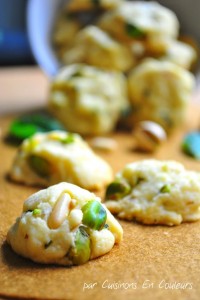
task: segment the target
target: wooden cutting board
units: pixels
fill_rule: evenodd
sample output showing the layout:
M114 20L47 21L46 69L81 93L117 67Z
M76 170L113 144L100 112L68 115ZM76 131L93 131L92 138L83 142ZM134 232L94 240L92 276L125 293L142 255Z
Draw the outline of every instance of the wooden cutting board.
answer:
M80 266L70 268L53 266L45 266L34 263L15 254L5 242L7 230L21 213L23 202L30 194L38 190L35 188L27 187L9 182L7 176L14 156L16 152L16 148L5 143L4 141L12 116L0 118L1 139L0 144L0 260L0 298L5 299L80 299L95 300L109 299L168 300L199 299L200 291L200 222L186 223L176 227L158 226L146 226L131 222L120 222L124 230L124 238L122 243L114 248L109 254ZM118 149L110 153L97 152L108 161L116 172L122 168L125 163L147 158L168 159L174 159L183 163L187 168L200 171L200 162L186 156L180 151L180 143L185 133L200 127L200 107L198 102L193 101L188 112L188 119L184 127L171 135L167 142L161 146L157 152L149 155L135 152L133 139L130 134L117 132L111 136L118 142Z

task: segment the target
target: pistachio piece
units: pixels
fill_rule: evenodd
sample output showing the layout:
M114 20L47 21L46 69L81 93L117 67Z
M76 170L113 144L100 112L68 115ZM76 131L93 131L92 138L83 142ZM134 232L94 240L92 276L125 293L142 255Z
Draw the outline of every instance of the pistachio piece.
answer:
M126 33L131 37L134 38L139 38L137 39L144 38L145 38L146 35L145 32L138 27L132 24L128 23L126 23L125 26Z
M71 230L75 228L81 224L83 216L83 212L79 209L75 208L71 210L69 215L68 218L69 223L70 227Z
M104 226L106 221L107 215L106 211L103 206L99 202L95 200L91 200L82 207L83 216L82 223L92 229L97 230L101 230Z
M137 148L143 151L151 152L155 151L158 146L167 139L167 136L165 130L158 124L154 122L150 121L143 121L139 123L138 123L133 132L134 137L137 143Z
M75 236L75 240L74 244L76 244L70 249L69 256L69 257L72 261L74 265L80 265L86 263L90 258L91 251L90 246L90 240L89 236L85 230L83 226L80 226L76 232Z
M41 215L42 212L41 209L35 208L32 212L32 213L34 216L38 216Z
M123 181L115 181L108 185L106 192L106 199L115 200L121 198L126 195L131 191L131 187L130 186L127 182Z
M57 229L63 223L69 212L69 208L71 200L71 198L69 194L67 193L63 193L58 199L55 204L50 215L48 219L48 224L49 228L53 229Z
M171 189L171 186L168 184L167 184L163 186L160 190L161 193L170 193Z
M60 140L61 143L66 144L70 144L74 142L75 140L75 138L73 134L72 133L68 133L66 137L61 139Z
M44 158L37 155L30 155L27 160L29 165L34 172L41 177L48 177L51 173L51 167L49 162Z

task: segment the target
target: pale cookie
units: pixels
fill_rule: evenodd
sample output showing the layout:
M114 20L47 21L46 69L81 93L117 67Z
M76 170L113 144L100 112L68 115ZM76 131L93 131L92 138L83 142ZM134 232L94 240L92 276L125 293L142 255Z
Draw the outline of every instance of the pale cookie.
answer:
M178 37L179 27L179 23L177 18L175 14L170 10L155 2L138 1L130 2L125 1L119 6L117 8L107 12L102 16L98 22L98 26L115 38L121 41L130 42L134 40L145 40L152 36L166 36L174 38Z
M58 18L53 29L52 37L52 41L57 53L61 59L68 48L72 43L77 33L81 27L80 23L76 20L72 18L68 17L63 13L58 17Z
M123 231L120 225L101 202L98 197L84 189L69 183L61 183L38 192L29 197L24 203L22 215L17 219L15 224L9 230L7 236L7 241L15 252L36 262L47 264L56 264L69 266L74 265L79 265L85 263L89 260L103 255L109 252L113 247L115 243L119 243L122 239Z
M171 62L165 61L160 61L153 59L146 59L129 74L128 83L130 99L133 109L132 120L131 118L132 124L142 121L149 120L159 123L165 130L169 131L183 124L186 118L188 104L191 98L195 83L195 78L190 72Z
M183 222L200 220L200 173L186 170L182 164L174 161L160 161L151 159L137 162L126 165L123 170L116 175L115 181L108 186L106 196L107 200L106 205L108 209L122 219L133 220L146 224L178 225Z
M129 106L126 81L124 75L119 72L106 71L98 68L82 64L75 64L64 68L60 71L53 81L51 87L48 106L51 113L61 121L67 130L83 134L103 134L114 129L121 115Z
M117 71L126 71L130 69L134 65L134 61L133 56L129 48L112 39L109 35L97 27L92 25L90 25L79 31L79 32L74 39L73 45L63 55L62 59L65 65L76 63L84 63L101 68Z
M170 61L184 68L189 70L194 66L197 61L198 55L194 45L177 40L170 38L164 36L160 37L155 36L148 39L146 46L147 53L146 54L147 57L154 57L160 60L160 59L166 61Z
M186 69L191 69L193 65L197 62L197 53L195 49L191 46L190 45L180 41L172 40L170 42L169 40L168 46L164 54L160 59L164 60L165 61L170 61Z
M24 141L20 147L14 161L10 174L11 179L18 182L22 182L29 185L36 185L47 186L64 181L76 184L84 188L91 190L100 189L112 181L112 171L108 163L94 153L87 143L77 134L67 133L63 131L53 131L49 133L39 133Z

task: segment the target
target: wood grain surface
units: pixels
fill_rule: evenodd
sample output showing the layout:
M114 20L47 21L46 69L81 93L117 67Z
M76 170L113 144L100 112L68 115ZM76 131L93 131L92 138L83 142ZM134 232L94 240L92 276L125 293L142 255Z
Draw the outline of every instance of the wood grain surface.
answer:
M26 198L38 189L8 182L7 176L14 156L16 152L16 148L5 143L4 139L7 133L10 122L15 115L4 115L0 119L0 130L1 134L0 147L0 299L6 299L88 299L102 300L106 299L169 300L194 300L199 299L200 291L200 222L186 223L176 227L158 226L146 226L131 222L120 221L124 230L124 240L119 246L115 246L109 254L89 262L84 265L70 268L54 266L46 266L34 263L15 254L5 242L7 232L9 227L21 213L23 203ZM192 99L186 124L169 137L168 141L160 147L156 153L150 155L134 152L134 140L130 134L121 132L114 133L112 137L118 142L118 149L112 153L97 152L110 163L115 172L121 169L125 163L147 158L168 159L174 159L183 163L189 169L200 171L200 162L186 156L180 151L180 144L184 134L200 127L200 103ZM22 71L24 78L13 91L12 83L9 84L10 90L0 94L0 109L6 96L7 101L3 104L4 112L20 112L19 107L23 106L23 112L45 104L44 97L47 86L47 81L40 71L34 69L29 71L29 92L27 96L28 103L24 102L24 97L20 103L20 92L23 96L24 84L28 81L26 70ZM33 98L41 99L38 103L30 103ZM0 71L0 85L2 76L7 81ZM13 102L12 107L8 106L9 101ZM16 93L17 102L13 94ZM197 99L197 94L193 97ZM103 195L104 191L99 194ZM38 91L34 90L38 87Z

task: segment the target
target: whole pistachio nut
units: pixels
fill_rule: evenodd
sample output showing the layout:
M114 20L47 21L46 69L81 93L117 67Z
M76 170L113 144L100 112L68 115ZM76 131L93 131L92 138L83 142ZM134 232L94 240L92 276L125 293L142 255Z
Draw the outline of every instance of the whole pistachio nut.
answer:
M107 218L107 214L106 211L103 206L99 202L95 200L91 200L82 207L83 216L82 223L92 229L97 230L101 230L104 226Z
M30 155L28 158L28 163L31 168L35 173L41 177L48 177L51 173L52 170L51 169L50 163L44 158L37 155Z
M108 185L106 192L106 199L110 199L115 200L119 199L128 194L131 190L131 188L129 184L125 181L115 181Z
M89 236L82 225L77 230L75 235L75 239L74 246L70 249L69 256L69 257L72 261L74 265L80 265L86 263L90 258L91 249L90 248L90 240Z
M138 123L133 132L133 134L137 144L137 148L143 151L150 152L152 152L156 150L159 145L167 139L167 136L165 130L158 124L152 121L143 121Z

